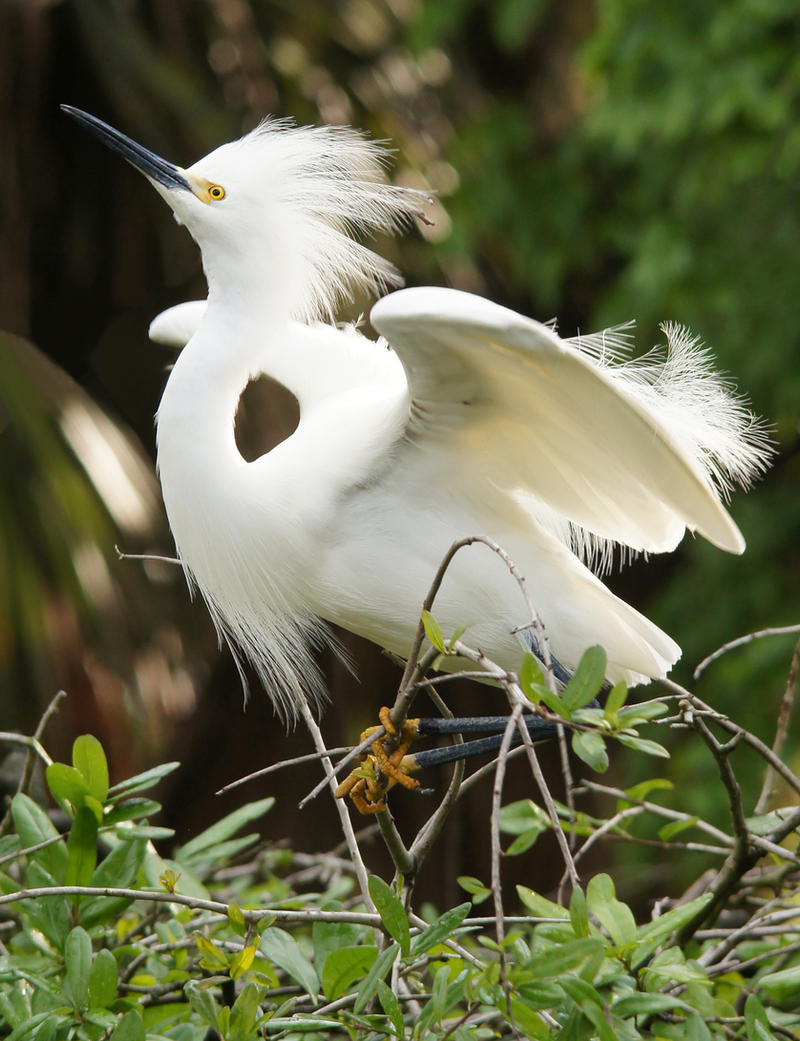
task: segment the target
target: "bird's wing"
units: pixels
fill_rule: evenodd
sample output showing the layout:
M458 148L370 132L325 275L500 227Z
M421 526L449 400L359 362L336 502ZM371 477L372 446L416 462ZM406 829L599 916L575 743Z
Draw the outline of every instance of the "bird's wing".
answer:
M383 298L372 310L372 323L399 355L409 382L412 400L407 439L424 444L427 454L441 447L447 467L444 480L465 481L504 493L536 515L539 503L591 533L643 552L674 549L686 529L697 531L721 548L740 553L745 542L696 457L676 431L669 430L657 413L586 353L559 338L553 329L470 294L444 288L405 289Z
M152 341L167 346L182 348L191 339L199 325L205 313L207 306L207 300L196 300L179 304L171 307L162 312L153 319L149 327L149 336Z

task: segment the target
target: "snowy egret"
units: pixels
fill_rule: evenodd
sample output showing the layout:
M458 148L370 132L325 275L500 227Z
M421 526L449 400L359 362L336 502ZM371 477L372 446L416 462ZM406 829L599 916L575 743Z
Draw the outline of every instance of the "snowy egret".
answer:
M302 128L272 119L185 169L166 161L91 115L65 106L66 111L146 176L201 248L209 299L177 306L154 320L151 336L183 347L168 379L158 413L158 465L169 522L188 580L202 593L222 638L253 664L280 713L292 718L300 700L323 692L312 650L332 639L326 623L335 623L401 656L408 655L430 579L449 546L461 536L485 533L502 545L519 565L557 661L572 669L588 646L599 642L608 651L607 679L632 684L665 675L681 652L672 638L606 588L598 576L618 546L631 553L671 551L689 529L727 551L742 553L744 539L721 502L734 484L746 485L766 465L770 452L763 427L713 368L708 353L681 327L666 325L666 351L626 361L627 336L619 330L566 341L551 328L466 292L442 288L410 288L385 295L370 312L379 342L333 322L335 308L355 291L379 291L399 281L393 268L352 236L399 229L416 215L420 197L386 182L383 149L346 127ZM519 668L525 639L514 631L527 620L519 592L500 560L483 549L455 558L436 601L435 614L446 634L469 622L471 640L504 668ZM243 388L262 373L284 385L299 401L300 423L293 434L255 462L242 459L234 438L234 418Z

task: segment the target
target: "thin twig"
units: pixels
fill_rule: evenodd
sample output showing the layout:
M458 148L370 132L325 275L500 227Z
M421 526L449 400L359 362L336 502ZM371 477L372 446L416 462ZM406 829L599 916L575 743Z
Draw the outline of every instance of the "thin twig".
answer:
M780 760L784 748L790 720L795 700L800 662L800 641L798 641L794 649L785 691L781 702L775 736L772 747L772 754ZM763 784L754 811L754 815L759 815L763 813L772 792L774 785L775 772L772 765L768 763L765 773Z
M140 890L127 888L60 885L62 886L28 888L0 896L0 906L11 904L26 899L37 900L55 896L72 895L86 897L103 896L157 903L174 903L194 909L216 912L227 919L228 904L189 896L180 893L161 890ZM365 912L276 909L272 908L242 909L246 921L258 921L264 918L273 918L278 921L305 923L321 922L358 924L373 927L380 926L381 920L377 913Z
M668 679L659 679L658 682L677 693L681 693L690 703L695 711L699 710L709 717L718 725L732 734L741 734L741 739L757 751L787 783L793 790L800 794L800 780L772 751L767 745L754 735L735 724L727 717L717 712L696 696L679 685Z
M17 789L17 794L27 793L33 773L36 755L48 766L53 762L41 744L41 740L52 717L56 713L61 702L67 695L65 691L59 690L50 701L42 716L32 737L11 733L4 732L0 733L0 741L25 745L27 750L21 777ZM0 838L10 830L12 819L10 804L0 826Z
M335 764L330 764L335 777L343 769L356 760L361 753L369 749L376 740L385 736L387 732L383 726L379 726L358 744L350 749L344 757ZM327 776L322 780L298 803L298 808L302 809L322 792L329 783Z
M440 832L453 805L460 793L465 768L463 760L457 760L446 792L435 811L420 829L410 848L410 852L415 861L416 871L427 856ZM453 714L435 690L430 690L429 696L444 717L451 718ZM453 737L455 743L463 743L463 736L456 733Z
M214 793L217 795L223 795L247 783L283 769L311 761L317 761L325 756L340 755L350 751L350 746L327 749L326 753L315 752L306 754L277 762L241 777L227 784Z
M364 904L370 911L375 909L369 892L367 872L355 836L347 808L343 801L335 798L335 793L337 785L335 772L321 732L305 699L300 700L300 709L304 720L316 747L321 756L327 782L334 796L334 800L349 853L356 870L356 875Z
M728 796L729 809L734 835L734 845L709 888L712 895L712 901L680 929L678 934L681 944L685 944L704 921L714 919L747 870L754 866L762 854L760 850L751 844L749 830L746 822L740 787L730 764L729 756L740 740L741 730L725 745L720 744L707 726L704 718L700 713L692 712L688 720L705 743L715 760L722 781Z
M117 554L118 560L134 560L148 562L155 562L166 563L172 565L182 566L182 561L178 558L152 554L135 554L124 552L116 544L114 548Z
M754 632L749 633L726 643L700 662L694 671L693 678L698 679L707 666L730 650L747 644L759 638L800 633L800 624L791 626L767 628Z

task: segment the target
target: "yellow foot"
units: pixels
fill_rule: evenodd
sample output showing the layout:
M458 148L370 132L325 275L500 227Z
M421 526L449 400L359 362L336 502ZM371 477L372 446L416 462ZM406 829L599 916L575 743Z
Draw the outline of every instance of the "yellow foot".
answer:
M371 750L359 755L359 764L338 787L335 794L338 799L349 795L361 814L373 814L386 810L385 794L397 783L410 790L420 785L417 780L409 776L409 772L415 768L414 759L407 754L417 734L418 720L406 720L398 736L390 717L390 710L384 706L379 713L379 718L387 733L386 738L376 738L371 745ZM379 728L372 727L362 733L361 742ZM384 743L391 745L388 751Z

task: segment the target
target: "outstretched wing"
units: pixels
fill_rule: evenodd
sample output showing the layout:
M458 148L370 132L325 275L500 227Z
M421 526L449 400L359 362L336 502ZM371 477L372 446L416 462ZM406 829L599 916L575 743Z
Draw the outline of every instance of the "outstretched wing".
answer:
M675 547L687 529L698 532L721 548L739 554L744 548L743 536L724 507L703 463L703 449L666 423L655 407L586 353L561 338L550 328L471 294L441 288L405 289L383 298L372 310L371 322L400 356L409 382L412 402L407 438L435 454L438 445L454 483L464 480L505 494L552 529L554 514L598 537L623 544L637 551L667 551Z

